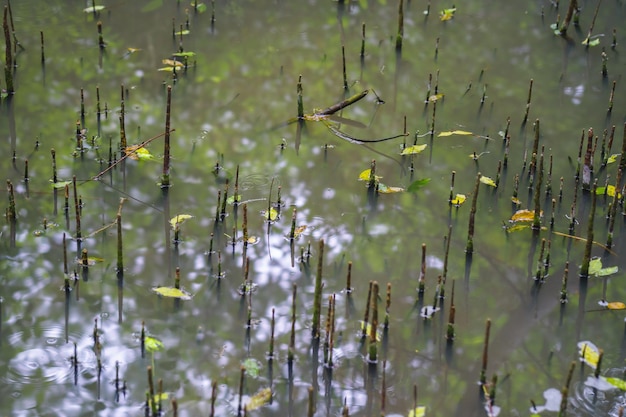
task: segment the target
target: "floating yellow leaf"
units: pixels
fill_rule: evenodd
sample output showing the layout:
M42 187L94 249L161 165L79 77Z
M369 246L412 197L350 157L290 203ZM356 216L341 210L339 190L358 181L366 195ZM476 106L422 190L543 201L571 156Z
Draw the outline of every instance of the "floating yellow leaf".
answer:
M449 8L447 9L443 9L440 13L440 20L443 21L447 21L452 19L456 10L456 8Z
M174 67L183 67L183 63L180 62L175 60L169 59L163 59L162 62L164 65L168 65Z
M615 163L617 161L617 157L621 155L622 154L613 154L607 159L606 163L608 164Z
M191 34L190 33L190 31L185 29L185 30L180 31L176 32L175 33L176 36L185 35Z
M143 161L148 160L153 160L154 156L145 148L139 148L135 153L136 154L129 156L132 158L134 155L136 159Z
M577 344L579 351L580 359L584 362L591 367L595 369L597 366L599 359L599 350L592 342L586 341L582 341Z
M246 405L246 410L251 411L261 407L269 402L272 396L272 392L270 388L263 388L253 396L250 399Z
M273 221L277 220L278 216L278 211L272 207L272 208L269 209L269 213L267 210L263 210L261 213L264 217L265 219L269 221Z
M257 244L260 240L257 236L249 236L247 240L247 242L249 245L253 245Z
M427 144L419 144L421 145L416 145L405 148L401 153L401 155L419 154L420 153L427 147Z
M532 222L534 219L534 211L523 209L524 210L519 210L514 213L510 220L512 222ZM543 215L543 211L539 211L541 212L539 214L541 218Z
M481 176L480 178L480 182L487 185L492 187L496 187L496 184L494 180L489 177L485 176Z
M168 399L169 397L168 393L156 393L158 394L154 394L153 399L149 400L149 406L152 407L153 405L152 401L154 402L155 406L164 401Z
M371 173L371 169L367 169L363 171L362 171L359 176L358 179L361 181L369 181L370 179ZM382 177L375 175L375 181L377 181L381 179Z
M455 135L473 135L473 133L471 132L460 130L455 130L453 131L448 131L440 132L438 135L438 137L445 137Z
M137 48L128 47L127 50L129 54L131 54L142 50L143 49Z
M92 266L98 263L102 263L104 260L103 258L97 257L93 257L91 256L87 258L87 266ZM77 259L77 263L81 265L84 265L82 259L78 258L80 259Z
M530 224L524 223L517 223L512 226L506 227L506 231L507 233L511 233L523 230L528 229L530 228Z
M144 346L146 351L151 352L155 352L161 350L164 346L162 342L158 339L154 337L150 336L145 336L144 341Z
M428 99L429 102L435 102L443 98L444 96L444 94L440 93L439 94L431 95Z
M169 72L173 72L175 68L176 67L169 66L167 67L163 67L158 69L158 71Z
M522 204L521 200L520 200L516 197L511 197L511 201L516 205L518 206Z
M404 188L400 187L387 186L384 184L380 183L379 182L377 191L380 193L385 194L389 194L401 192L405 191Z
M362 333L364 327L365 325L366 334L369 338L369 336L371 333L371 329L372 327L370 322L369 324L369 322L365 324L363 321L360 321L360 328ZM376 331L376 339L379 343L381 341L381 337L380 332Z
M408 417L424 417L426 414L426 407L424 406L417 406L413 411L413 409L409 411Z
M187 220L193 218L194 216L187 214L180 214L169 220L171 221L169 221L172 228L175 228Z
M609 302L607 305L607 309L612 310L621 310L626 309L626 304L622 302Z
M455 198L454 198L449 202L457 207L463 204L466 200L466 195L462 194L456 194Z
M601 186L603 187L597 187L596 190L596 194L599 195L604 195L606 194L607 196L614 197L616 192L616 189L614 185L608 185L607 187ZM618 192L618 198L622 197L621 196Z
M171 298L177 298L183 300L189 300L193 297L191 294L183 290L177 288L171 287L152 287L152 291L161 296Z
M303 226L299 226L294 229L294 239L296 239L300 237L307 228L307 225L301 225Z

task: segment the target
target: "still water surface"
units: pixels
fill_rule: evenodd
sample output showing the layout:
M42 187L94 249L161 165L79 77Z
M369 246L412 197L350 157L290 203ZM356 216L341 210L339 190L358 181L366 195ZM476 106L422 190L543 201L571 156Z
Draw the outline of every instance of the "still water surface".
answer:
M405 2L403 50L396 54L398 2L246 1L217 2L198 15L189 4L170 1L107 2L97 19L82 10L90 4L24 1L12 5L17 38L25 49L18 54L14 98L2 103L0 167L15 188L17 215L14 244L9 222L0 231L1 330L0 335L0 415L144 415L149 365L169 396L162 405L172 415L174 397L183 416L210 415L212 384L216 383L215 415L237 415L241 364L249 360L243 389L244 403L262 388L271 387L274 399L253 414L307 416L310 386L317 416L341 414L344 403L352 416L380 415L384 380L385 414L409 415L415 387L428 416L489 415L478 387L487 319L491 320L487 379L498 378L495 403L504 415L528 415L532 401L541 406L548 388L562 389L580 340L589 340L604 349L603 370L616 377L624 373L623 312L601 311L598 301L626 301L621 270L626 267L623 214L616 220L613 254L595 245L592 253L621 271L607 279L590 278L586 287L577 278L585 244L550 232L568 233L580 137L591 126L600 141L593 166L600 185L615 182L618 162L601 167L600 151L604 130L617 126L611 154L621 152L626 107L621 25L626 15L623 1L604 1L593 29L601 44L586 49L583 45L597 2L581 2L581 28L569 27L569 40L553 35L550 25L566 11L548 2L501 2L481 0L460 3L452 21L439 21L439 11L452 6L441 1L423 2ZM546 174L552 162L552 195L541 199L544 231L506 233L502 228L517 208L510 202L518 173L520 208L534 208L528 173L537 118ZM172 85L172 187L165 192L158 186L162 171L163 139L156 139L147 147L156 160L123 162L96 181L90 180L109 165L110 146L119 159L121 89L124 93L125 131L129 144L138 144L164 131L167 86ZM296 84L302 75L304 112L325 108L367 88L369 95L340 112L348 121L333 125L351 137L370 140L402 134L405 127L410 136L365 146L341 139L319 122L308 122L299 140L295 124L277 127L297 114ZM326 321L329 295L336 294L333 372L323 366L324 330L318 355L311 337L314 286L320 239L324 239L322 324ZM379 343L379 364L368 366L360 336L370 280L380 283L379 321L383 322L387 283L391 284L389 328ZM577 364L571 387L570 415L615 414L624 400L619 391L595 392L583 384L592 370ZM247 202L248 233L259 241L246 247L250 280L255 286L251 299L238 293L244 278L243 243L229 244L233 234L242 237L243 210L228 204L224 221L215 223L219 192L231 195L238 165L240 198ZM465 255L470 207L477 172L495 179L506 152L502 138L509 117L511 141L507 167L501 171L498 189L480 184L473 257ZM371 196L358 177L374 160L381 184L406 188L419 178L431 180L415 192ZM73 191L70 185L68 214L62 188L53 199L51 149L55 150L59 181L76 179L82 204L81 243L77 242ZM444 268L446 239L452 229L446 274L444 308L429 319L420 318L419 305L432 305ZM173 286L176 267L192 300L173 301L150 292L153 286ZM578 191L574 235L586 237L591 196ZM606 243L609 197L597 200L594 241ZM195 52L188 69L172 73L158 70L179 49ZM115 218L123 197L123 280L117 271ZM445 337L454 281L457 336L448 348ZM293 284L297 285L294 363L288 367ZM141 325L164 346L153 354L141 355ZM280 191L281 217L269 226L261 213ZM469 197L458 210L448 205L451 171L456 171L454 191ZM288 236L294 207L304 234L294 241L293 262ZM569 265L569 303L561 307L559 297L566 261ZM169 220L180 213L195 216L181 225L177 244ZM83 250L104 260L86 269L75 262ZM267 361L272 311L275 315L275 360ZM424 301L417 298L424 243L426 268ZM549 252L549 266L545 283L538 287L533 279ZM430 77L444 98L425 105ZM415 142L429 146L413 158L399 154ZM534 81L528 123L523 124L530 78ZM62 289L65 276L79 278L68 298ZM76 123L84 133L84 151L76 150ZM352 293L345 292L348 263L352 262ZM64 275L63 234L67 235L68 275ZM474 133L440 138L437 134L455 129ZM104 49L98 47L97 20L102 21ZM616 84L613 112L607 113L613 80ZM342 45L345 50L347 93L342 74ZM601 77L603 48L606 53L608 76ZM555 198L554 227L550 229L551 199ZM189 35L172 37L189 22ZM45 61L41 62L41 31L45 40ZM365 24L365 56L359 58ZM309 263L299 257L310 245ZM94 350L94 325L101 348ZM610 48L615 27L618 47ZM84 96L84 123L81 112L81 88ZM30 180L23 180L27 160Z

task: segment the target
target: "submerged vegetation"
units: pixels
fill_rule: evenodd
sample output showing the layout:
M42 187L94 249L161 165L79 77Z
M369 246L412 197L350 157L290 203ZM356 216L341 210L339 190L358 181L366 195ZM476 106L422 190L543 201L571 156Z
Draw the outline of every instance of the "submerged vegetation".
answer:
M622 312L626 295L624 284L626 130L619 48L625 36L612 27L626 18L624 4L593 2L583 9L571 0L564 22L557 4L496 6L479 0L458 5L352 1L318 2L307 11L295 3L259 5L253 2L156 1L60 6L62 13L34 13L30 1L4 7L5 57L0 131L5 138L1 166L6 178L5 223L0 230L0 361L7 364L0 415L33 408L39 413L95 408L148 415L242 415L267 412L279 415L538 415L621 415L624 349ZM575 358L591 367L594 376L574 372ZM510 32L511 22L522 22L515 36L491 36ZM323 103L329 107L307 110L310 103ZM74 37L54 39L66 31Z

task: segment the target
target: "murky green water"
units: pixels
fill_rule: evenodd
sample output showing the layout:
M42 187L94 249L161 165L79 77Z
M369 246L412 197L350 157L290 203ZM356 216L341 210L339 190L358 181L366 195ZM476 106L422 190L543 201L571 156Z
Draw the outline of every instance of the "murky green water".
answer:
M625 267L623 206L619 206L612 254L594 244L593 253L621 271L604 281L594 277L583 286L577 278L585 243L550 232L568 233L580 136L592 126L599 139L593 168L600 185L615 182L619 161L601 168L602 131L616 125L612 154L620 152L625 121L623 2L615 0L602 3L593 31L601 45L583 47L597 2L582 2L581 29L570 28L571 41L553 35L549 25L565 14L567 3L557 10L548 2L463 1L450 22L440 22L438 12L452 5L434 0L426 17L426 1L405 3L404 44L400 55L395 54L398 2L362 1L343 7L333 2L217 1L213 23L210 5L199 15L186 3L155 1L107 3L100 15L106 49L98 48L97 19L81 10L90 4L24 1L12 3L16 35L24 49L17 55L16 96L2 102L0 167L15 188L17 217L14 234L8 221L1 228L0 415L143 415L148 387L147 366L153 366L154 380L163 379L163 410L173 415L172 397L181 416L210 415L213 383L217 383L214 415L237 415L241 366L248 358L257 361L258 376L249 364L243 388L244 403L261 388L272 388L272 402L249 414L307 416L310 386L317 415L341 415L344 403L352 416L380 415L384 388L386 415L407 415L412 406L414 385L428 416L488 415L478 385L487 319L491 320L487 380L498 375L495 403L504 415L528 415L531 401L544 405L543 393L550 388L562 389L580 340L591 340L605 351L601 367L621 378L625 350L623 311L600 311L599 300L626 301L621 270ZM298 145L296 124L272 129L297 114L296 85L301 74L305 112L327 107L365 89L376 90L340 114L361 124L333 125L352 138L373 139L401 134L406 116L407 144L428 144L426 150L413 158L400 156L404 138L363 146L339 138L320 122L308 122ZM535 235L529 230L507 234L502 228L516 209L510 201L518 173L520 208L534 209L528 178L536 118L540 120L540 147L544 147L545 180L552 159L552 194L541 200L545 230ZM147 146L155 161L126 161L93 181L109 164L110 145L119 159L121 89L124 93L125 127L129 145L140 143L165 131L166 85L172 85L172 187L165 192L158 186L162 172L163 138L157 138ZM323 365L324 328L318 352L310 336L319 239L324 239L322 326L327 319L328 297L336 294L333 372ZM379 364L368 366L360 336L370 280L380 283L379 322L384 320L387 283L391 284L390 328L379 343ZM570 415L615 415L623 399L619 390L595 393L583 384L592 371L577 364L571 387ZM225 220L215 223L218 192L232 195L237 165L241 198L247 202L247 230L259 243L247 247L249 278L256 286L251 298L238 293L244 278L243 243L230 244L230 236L242 237L243 207L226 206ZM495 179L505 151L501 135L510 116L510 152L497 189L480 184L473 255L469 261L465 252L472 195L477 172ZM416 306L423 244L427 244L424 305L432 305L444 264L448 226L452 227L443 309L429 319L421 318ZM358 177L374 160L383 184L406 188L417 179L431 179L418 192L371 196ZM80 245L76 240L74 193L70 188L67 214L63 189L53 199L51 149L55 150L59 182L76 176L82 207ZM173 286L176 268L192 300L176 301L151 293L152 286ZM578 191L575 235L586 238L591 196ZM172 73L157 70L179 49L196 52L188 69ZM594 241L606 243L609 198L600 197L597 202ZM122 198L124 279L118 279L116 215ZM297 285L295 360L288 366L293 284ZM141 357L142 321L148 334L163 342L162 350ZM431 136L434 103L425 104L430 74L444 97L436 103L435 134ZM455 282L456 339L447 347L445 334ZM448 205L451 171L457 171L454 192L468 195L468 201L457 210ZM280 191L280 218L269 226L261 213ZM288 236L294 207L304 234L294 241L294 265ZM181 225L180 243L175 244L169 220L180 213L195 216ZM566 261L569 265L569 303L562 307L558 298ZM545 283L538 287L532 277L549 252L550 265ZM86 270L76 262L83 250L104 260ZM272 309L275 313L275 360L267 361ZM534 79L528 124L523 124L530 79ZM66 275L81 283L66 297L63 287ZM342 45L345 49L349 94L343 90ZM352 294L345 293L348 263L352 262ZM84 130L83 151L77 150L76 123ZM617 83L612 113L607 113L612 81ZM67 237L68 275L64 274L63 235ZM474 133L440 138L438 133L457 130ZM606 51L608 77L602 78L602 47ZM171 32L186 28L188 19L190 34L174 38ZM45 38L45 64L41 63L40 31ZM362 64L359 55L365 23L365 55ZM550 230L551 198L555 198L554 227ZM81 88L84 95L84 126L81 121ZM299 257L311 245L309 263ZM100 126L98 122L96 90L100 95ZM101 349L94 349L95 324ZM610 48L615 27L618 47ZM549 248L540 256L542 238ZM78 367L71 362L76 348ZM29 181L23 179L27 160Z

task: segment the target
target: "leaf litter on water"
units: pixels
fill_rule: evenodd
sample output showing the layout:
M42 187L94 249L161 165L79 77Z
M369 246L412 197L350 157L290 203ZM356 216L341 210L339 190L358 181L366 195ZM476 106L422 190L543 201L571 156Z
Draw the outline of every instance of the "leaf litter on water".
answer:
M170 223L171 227L175 229L177 227L178 227L187 220L188 220L194 217L194 216L187 214L179 214L170 219L169 223Z
M492 178L485 176L481 176L480 178L480 182L487 185L495 188L497 186L495 182Z
M514 213L509 221L514 223L521 222L531 222L534 220L534 216L535 214L533 209L533 211L525 209L521 209L523 210L519 210ZM540 211L539 216L543 218L543 211Z
M159 351L164 348L164 343L163 345L162 341L157 338L150 336L145 336L144 341L145 350L149 352L154 352Z
M589 341L582 341L577 344L579 350L579 354L580 360L588 365L594 369L597 367L599 359L599 350L596 345Z
M274 208L273 207L268 210L265 210L261 211L261 215L263 216L265 220L272 222L277 220L278 218L278 211Z
M192 294L184 290L173 287L153 287L152 292L164 297L170 298L174 298L184 300L192 300Z
M251 397L246 405L246 411L252 411L259 408L267 403L271 400L272 394L271 388L264 388L259 391Z
M358 180L361 181L369 181L371 176L371 169L366 169L359 174ZM380 179L384 178L375 174L374 178L377 183Z
M456 11L456 8L454 7L452 8L443 9L440 13L440 21L447 21L452 19L453 18Z
M467 198L466 195L462 194L456 194L456 195L451 201L450 199L450 204L455 205L453 206L459 207L465 202Z
M452 131L448 131L440 132L438 135L438 137L446 137L454 135L474 135L472 132L460 130L456 130Z
M610 310L622 310L626 309L626 305L625 303L616 301L617 302L610 302L606 304L606 308Z
M618 273L618 267L616 266L603 268L603 265L601 259L596 257L590 260L588 274L598 277L612 275Z
M609 185L605 187L604 186L596 188L596 194L599 195L606 195L612 197L614 197L616 193L616 187L613 185ZM619 192L618 194L618 198L621 198L621 194Z
M419 406L414 409L409 410L408 417L425 417L426 413L426 407L424 406Z
M94 5L96 6L91 6L84 9L83 8L83 12L88 13L93 13L101 11L105 9L105 6L103 5Z
M418 154L425 150L427 146L427 144L419 144L421 145L416 145L405 148L401 153L401 155L407 155Z
M382 194L391 194L395 193L404 192L404 188L400 187L388 186L382 183L378 183L378 186L377 191Z

